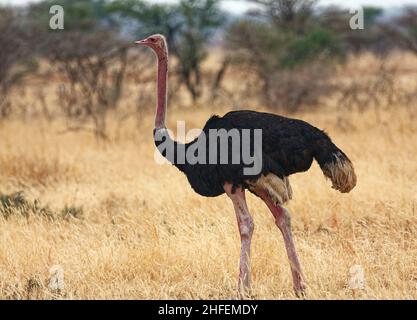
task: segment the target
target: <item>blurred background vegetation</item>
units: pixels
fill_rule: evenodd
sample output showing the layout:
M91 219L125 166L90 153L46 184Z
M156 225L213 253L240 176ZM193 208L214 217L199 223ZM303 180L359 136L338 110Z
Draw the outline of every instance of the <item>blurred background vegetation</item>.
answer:
M243 15L222 10L218 0L182 0L168 4L142 0L46 0L21 6L0 6L0 122L12 118L31 119L38 116L50 120L63 116L70 130L92 129L98 138L106 139L109 114L113 115L119 124L132 117L140 121L141 113L154 105L154 62L151 54L134 46L133 41L159 32L166 36L171 54L170 83L170 98L174 107L196 108L223 105L230 109L263 107L273 111L288 114L325 105L329 100L343 111L374 107L377 113L379 109L401 104L414 108L417 100L417 85L400 88L396 77L398 66L387 63L387 56L401 52L417 55L417 7L407 6L391 12L375 7L363 7L365 26L364 30L351 30L349 22L353 14L346 9L335 6L322 6L320 2L308 0L248 0L255 5ZM349 61L368 53L378 62L371 75L352 74L347 78L340 75L349 74ZM49 8L55 4L62 5L65 13L65 30L50 30L49 25Z

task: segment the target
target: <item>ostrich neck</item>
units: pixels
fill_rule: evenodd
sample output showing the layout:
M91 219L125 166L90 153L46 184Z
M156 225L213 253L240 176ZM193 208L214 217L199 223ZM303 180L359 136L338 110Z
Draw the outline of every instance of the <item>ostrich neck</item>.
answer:
M165 121L167 102L167 87L168 65L168 58L167 53L158 54L158 60L157 83L157 104L155 120L155 128L157 129L165 127Z
M169 160L174 165L182 171L184 170L184 165L180 164L176 161L179 148L185 148L185 145L174 140L170 135L166 128L165 121L167 102L167 89L168 67L168 56L167 52L157 52L158 63L157 80L157 103L155 119L154 140L157 147L163 156ZM165 151L163 149L167 147Z

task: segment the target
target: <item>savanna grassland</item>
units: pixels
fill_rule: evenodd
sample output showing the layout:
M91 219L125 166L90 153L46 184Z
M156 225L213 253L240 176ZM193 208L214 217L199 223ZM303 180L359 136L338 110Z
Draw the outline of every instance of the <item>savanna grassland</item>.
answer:
M0 299L214 299L235 298L240 242L232 205L225 195L215 198L204 198L192 192L185 177L175 168L155 163L152 135L152 108L139 123L127 120L107 142L98 142L90 132L64 130L64 120L47 121L41 118L27 119L11 119L0 123L0 190L2 205L0 212ZM377 112L373 109L342 111L331 101L320 109L301 111L292 116L306 120L328 132L336 144L346 152L354 163L358 179L357 187L350 194L341 194L331 188L315 162L308 172L290 177L294 195L288 207L292 214L294 237L308 286L307 299L417 299L417 106L393 105ZM290 270L282 237L265 205L252 195L248 195L249 206L255 222L252 250L253 297L257 299L294 299ZM205 105L183 108L177 102L169 108L169 126L175 130L176 120L185 120L188 128L200 128L212 113L224 114L229 108L226 103L222 106ZM354 265L361 265L365 272L366 288L354 292L348 287L349 269ZM64 271L65 287L57 293L49 288L50 268L58 264ZM415 77L417 71L415 60L404 60L405 77ZM369 67L369 59L356 62ZM110 132L114 121L109 119Z

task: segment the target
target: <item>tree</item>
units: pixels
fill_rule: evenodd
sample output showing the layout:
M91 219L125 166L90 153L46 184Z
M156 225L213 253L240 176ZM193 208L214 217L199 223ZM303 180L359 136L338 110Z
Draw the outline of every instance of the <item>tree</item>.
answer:
M410 51L417 55L417 6L410 6L406 7L400 15L394 18L394 23L387 23L383 25L383 29L390 35L393 40L398 46L402 48Z
M76 130L86 129L85 122L92 122L94 126L94 132L97 138L106 139L106 127L108 112L116 109L121 96L124 76L126 72L128 44L120 38L117 29L110 28L112 22L107 11L105 0L91 0L87 1L75 0L47 0L31 6L30 16L42 35L38 50L41 55L52 63L53 68L62 76L63 83L59 84L58 95L59 105L68 119L76 121L75 125L70 125L71 130ZM49 7L53 4L63 5L65 12L65 30L49 30Z
M316 104L320 95L328 90L329 83L328 78L332 64L342 53L337 36L331 30L321 25L314 7L315 1L303 0L253 0L262 6L258 9L251 12L251 17L238 21L231 26L227 33L227 42L234 53L235 60L253 69L258 77L262 84L261 93L267 106L285 108L289 111L294 111L304 104Z
M127 18L136 23L135 34L137 36L145 37L155 33L161 33L166 36L170 52L176 59L178 64L177 70L181 84L185 85L194 102L202 96L202 84L201 65L207 55L207 48L211 37L217 28L219 28L224 22L224 15L219 8L219 0L182 0L177 4L153 4L140 0L115 0L109 4L108 8L110 12L118 15L122 18Z
M250 14L263 17L270 21L277 28L298 33L303 33L310 24L311 26L314 15L314 7L318 0L247 0L261 6L261 9L252 11Z
M31 46L33 43L32 33L20 22L23 14L15 9L0 7L0 95L0 117L5 117L9 115L11 111L11 105L9 99L9 95L12 88L21 83L25 75L35 70L37 65L32 60L33 54Z
M324 26L331 30L337 37L344 50L356 53L366 50L370 50L376 53L379 53L387 50L386 39L379 26L379 19L384 15L384 10L380 8L367 6L363 7L364 29L351 30L349 22L352 17L352 13L345 9L342 9L336 6L329 6L322 10L317 17L319 21L320 25Z

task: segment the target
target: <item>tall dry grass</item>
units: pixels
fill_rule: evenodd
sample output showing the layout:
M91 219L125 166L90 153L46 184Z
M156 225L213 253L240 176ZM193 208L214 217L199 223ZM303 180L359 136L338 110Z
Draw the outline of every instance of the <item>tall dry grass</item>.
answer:
M45 123L39 120L23 123L19 121L3 122L0 127L0 194L8 194L22 190L26 198L38 201L56 213L66 206L82 207L83 216L69 219L51 219L42 215L31 214L27 217L18 214L0 218L0 299L64 298L77 299L165 299L235 298L240 244L232 205L227 197L206 198L196 195L189 186L185 177L173 167L156 165L153 156L152 115L145 117L140 128L126 121L117 141L99 144L91 134L83 132L60 133L62 126L59 122ZM357 186L350 194L341 194L331 188L316 163L307 173L291 176L294 198L288 207L292 213L295 240L308 285L308 299L417 299L417 125L415 109L399 106L381 112L378 122L373 111L341 113L336 108L295 115L327 131L337 145L349 155L355 166L358 178ZM253 297L259 299L294 299L289 266L282 238L266 206L257 198L248 195L249 207L254 217L255 225L252 254ZM195 109L176 109L169 114L169 125L175 129L175 119L185 119L188 127L201 127L213 111L206 108ZM366 289L354 293L348 286L350 266L360 264L365 269ZM56 264L64 269L65 287L57 293L48 288L50 268ZM341 116L350 125L341 127L338 120Z

